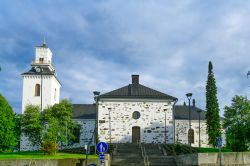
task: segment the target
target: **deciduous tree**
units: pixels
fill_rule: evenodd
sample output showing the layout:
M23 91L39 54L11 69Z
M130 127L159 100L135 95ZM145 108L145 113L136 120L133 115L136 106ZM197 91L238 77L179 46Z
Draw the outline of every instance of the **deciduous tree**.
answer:
M38 106L27 106L22 121L23 132L27 135L34 145L38 145L41 146L42 150L50 154L55 154L57 151L59 146L67 144L69 140L74 139L73 130L76 126L72 118L72 105L68 100L63 100L59 103L47 108L41 113Z
M231 106L225 106L224 110L225 108L224 117L225 117L223 125L226 131L227 143L227 145L231 147L234 151L243 151L247 150L247 149L250 144L250 103L246 97L240 96L236 96L234 97L233 97Z

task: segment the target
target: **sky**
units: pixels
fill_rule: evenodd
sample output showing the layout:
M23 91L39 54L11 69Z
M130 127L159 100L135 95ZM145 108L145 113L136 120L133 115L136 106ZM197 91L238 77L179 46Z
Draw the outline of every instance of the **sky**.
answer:
M131 74L139 74L141 84L179 98L178 104L188 103L185 94L191 92L196 100L196 105L205 110L205 90L208 68L208 62L212 60L218 92L218 98L220 109L220 113L223 117L224 106L231 104L231 100L234 95L250 96L250 79L247 79L247 73L250 68L250 1L216 0L205 1L193 0L181 0L177 1L159 0L78 0L71 1L61 0L35 0L1 0L0 7L0 64L1 68L0 75L0 93L6 97L15 112L20 113L22 100L22 80L21 73L29 71L31 62L35 56L35 46L42 44L44 36L48 47L53 51L53 61L58 77L62 84L61 93L61 99L70 99L74 104L93 103L93 91L108 92L131 83Z

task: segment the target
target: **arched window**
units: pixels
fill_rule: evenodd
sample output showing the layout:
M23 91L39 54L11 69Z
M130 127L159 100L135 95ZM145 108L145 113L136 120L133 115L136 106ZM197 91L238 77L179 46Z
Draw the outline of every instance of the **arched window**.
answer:
M40 84L36 84L35 87L35 96L40 96Z

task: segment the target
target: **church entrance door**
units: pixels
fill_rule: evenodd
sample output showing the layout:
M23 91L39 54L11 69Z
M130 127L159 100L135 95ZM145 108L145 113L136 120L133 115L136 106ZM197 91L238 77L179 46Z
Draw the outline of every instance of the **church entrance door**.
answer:
M135 126L133 127L132 128L132 143L139 143L140 141L140 127L136 126Z

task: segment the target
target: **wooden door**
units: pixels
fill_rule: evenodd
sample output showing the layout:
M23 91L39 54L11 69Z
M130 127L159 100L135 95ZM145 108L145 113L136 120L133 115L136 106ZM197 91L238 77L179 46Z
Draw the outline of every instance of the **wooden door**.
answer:
M136 126L134 127L132 127L132 143L139 143L140 141L140 127Z

